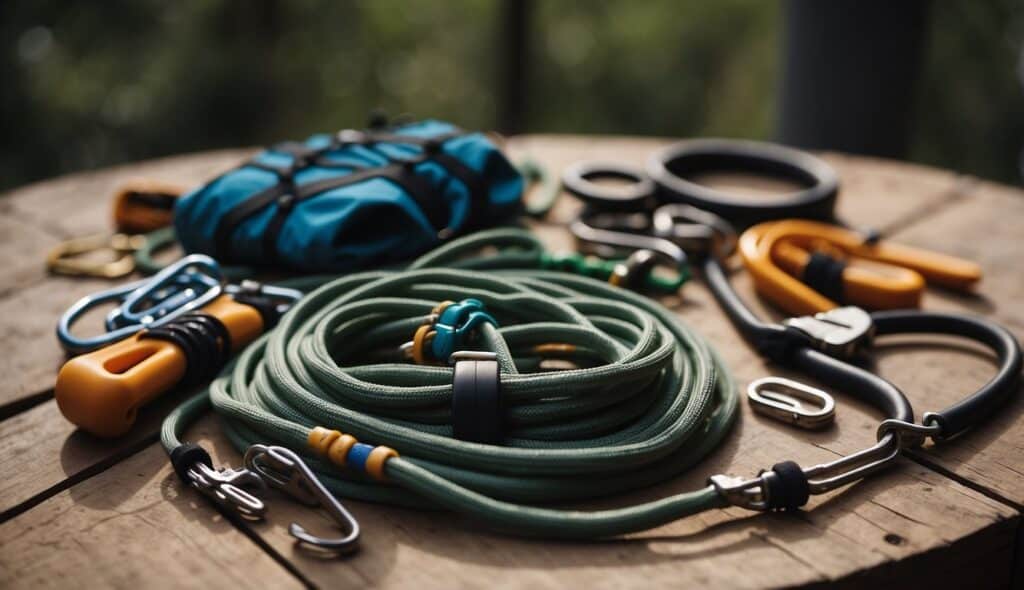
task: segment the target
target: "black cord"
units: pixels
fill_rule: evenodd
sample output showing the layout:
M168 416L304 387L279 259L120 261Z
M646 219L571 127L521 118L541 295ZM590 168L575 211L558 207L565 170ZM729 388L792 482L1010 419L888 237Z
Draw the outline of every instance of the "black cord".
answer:
M230 333L221 320L205 312L198 311L188 313L168 323L141 333L140 338L149 338L171 342L181 348L186 360L186 372L181 382L186 387L211 380L230 357L232 347Z

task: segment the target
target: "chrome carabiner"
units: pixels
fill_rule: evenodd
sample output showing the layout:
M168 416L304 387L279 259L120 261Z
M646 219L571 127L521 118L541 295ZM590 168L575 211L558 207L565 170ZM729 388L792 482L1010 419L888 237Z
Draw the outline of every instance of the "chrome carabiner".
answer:
M686 268L688 264L688 259L684 250L670 240L641 233L635 233L631 231L625 231L621 228L609 229L594 226L583 220L575 220L569 228L583 252L592 252L606 258L613 258L620 255L624 252L631 252L644 249L651 250L658 253L681 269Z
M835 402L832 396L821 390L793 380L779 377L769 376L755 381L749 384L747 393L750 404L755 412L807 429L821 429L831 424L834 420ZM814 402L818 406L814 409L809 409L803 402Z
M340 502L327 490L313 472L297 454L285 447L254 444L245 453L244 462L247 469L257 474L267 483L287 493L295 499L309 506L317 506L325 509L346 534L342 537L334 539L321 537L312 534L297 523L290 523L289 533L300 542L322 549L337 552L346 552L356 549L360 531L359 524Z
M118 286L80 299L65 311L58 321L57 332L58 339L65 350L74 353L84 353L131 336L143 329L158 327L211 302L224 292L222 285L223 276L216 262L208 256L195 254L179 260L153 277ZM72 327L78 319L96 306L115 301L118 306L106 316L105 323L107 332L89 337L80 337L72 335Z

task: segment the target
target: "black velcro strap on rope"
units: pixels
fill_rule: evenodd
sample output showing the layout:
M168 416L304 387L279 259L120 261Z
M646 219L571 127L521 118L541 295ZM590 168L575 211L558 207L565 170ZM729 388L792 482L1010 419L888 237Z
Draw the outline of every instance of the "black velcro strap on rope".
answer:
M846 267L846 263L821 252L813 252L810 257L803 271L801 280L811 288L834 301L842 303L845 298L844 294L843 273Z
M197 464L204 464L212 468L212 459L208 452L197 444L191 443L184 443L174 448L170 453L170 460L175 472L182 481L186 483L191 483L192 481L188 475L188 471Z
M499 444L503 439L500 391L500 370L496 360L473 360L458 360L454 366L451 414L454 438L461 440L489 444Z
M149 338L171 342L181 349L185 357L186 371L181 383L186 386L206 381L213 377L228 359L231 351L231 340L229 331L219 319L204 312L190 312L164 325L146 330L140 334L140 338Z
M776 510L795 510L807 503L810 493L808 480L801 467L793 461L786 461L774 465L770 471L763 472L761 476L766 489L766 501L769 509Z

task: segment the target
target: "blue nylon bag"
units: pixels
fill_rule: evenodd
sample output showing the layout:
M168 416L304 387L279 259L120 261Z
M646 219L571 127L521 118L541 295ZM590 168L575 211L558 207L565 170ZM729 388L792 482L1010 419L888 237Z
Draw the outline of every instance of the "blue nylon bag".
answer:
M506 222L519 213L524 181L496 146L481 133L464 132L449 123L429 120L396 127L315 135L304 142L287 142L272 146L249 161L178 199L175 209L175 231L186 252L207 254L227 264L273 265L306 272L343 272L408 260L457 235Z

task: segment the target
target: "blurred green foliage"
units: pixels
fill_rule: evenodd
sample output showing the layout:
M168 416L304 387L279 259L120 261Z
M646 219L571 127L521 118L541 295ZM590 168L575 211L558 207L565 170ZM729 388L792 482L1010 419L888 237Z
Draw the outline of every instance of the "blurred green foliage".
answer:
M0 188L69 171L193 150L261 144L329 129L362 125L373 108L448 119L470 128L496 128L504 105L500 91L503 13L497 1L412 2L396 0L329 2L266 0L118 1L99 3L35 0L0 4L0 73L4 82L0 103L4 132L0 140ZM771 138L774 125L782 5L752 0L681 2L675 0L562 2L539 0L532 11L528 36L525 126L528 132L653 134L667 136L714 135ZM1020 88L1016 78L1024 21L1012 0L980 3L937 3L933 6L928 57L921 80L911 159L1016 182L1024 119Z

